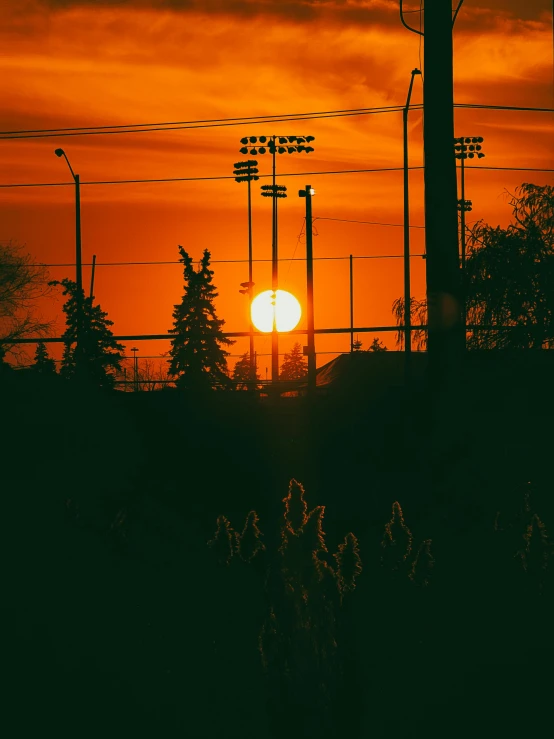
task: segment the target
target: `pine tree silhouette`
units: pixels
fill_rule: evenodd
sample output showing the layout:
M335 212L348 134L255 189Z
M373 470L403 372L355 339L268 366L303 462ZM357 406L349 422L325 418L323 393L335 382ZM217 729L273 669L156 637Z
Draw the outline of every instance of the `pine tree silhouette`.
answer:
M52 281L49 285L60 285L64 288L62 294L68 298L62 309L66 315L66 329L63 335L64 349L60 374L69 379L77 374L76 353L80 352L82 359L80 371L92 383L101 387L113 388L115 379L114 372L121 370L122 353L125 347L116 341L110 328L113 322L107 318L107 313L98 305L93 305L93 298L86 298L82 290L81 296L83 319L81 348L77 344L77 284L67 278L61 281Z
M289 381L292 380L298 380L307 376L307 363L303 355L301 346L298 342L293 345L290 353L285 353L280 372L280 379Z
M51 375L56 374L56 364L54 359L50 358L46 346L44 342L38 342L35 353L33 370L44 375Z
M254 377L251 377L250 357L249 352L245 352L240 358L235 365L233 372L232 378L236 386L236 390L243 390L254 389L258 387L255 382L260 380L257 364L254 370Z
M368 351L373 352L382 352L387 351L387 347L381 343L379 339L376 336L373 340L373 341L368 350Z
M210 252L205 249L200 264L200 268L197 272L193 266L193 261L183 247L178 246L184 268L185 291L181 303L174 306L173 317L175 326L169 331L175 335L171 342L169 375L176 378L177 387L184 390L209 390L216 386L230 387L231 381L228 375L226 358L229 353L221 347L235 343L224 335L221 329L225 321L217 318L213 301L218 295L216 288L212 283L213 271L209 270Z

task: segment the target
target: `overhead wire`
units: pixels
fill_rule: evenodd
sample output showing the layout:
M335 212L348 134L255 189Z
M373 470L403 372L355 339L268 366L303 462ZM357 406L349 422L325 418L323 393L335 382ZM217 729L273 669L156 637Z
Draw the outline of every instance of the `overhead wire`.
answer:
M95 267L119 266L168 265L176 265L181 264L181 260L160 260L156 261L132 261L102 262L95 262ZM358 256L353 256L353 259L371 259L394 258L403 258L403 255L360 255ZM217 264L226 263L233 264L248 263L249 259L227 259L217 260L210 260L210 264ZM48 263L36 262L37 266L46 267L76 267L75 263ZM349 260L350 256L341 256L337 257L314 257L314 261L328 261ZM265 259L253 259L253 263L272 263L272 258ZM287 260L283 259L278 261L305 261L305 257L293 257ZM93 263L82 263L82 267L90 267ZM411 257L419 257L424 256L421 254L412 254Z
M105 185L134 184L164 183L198 181L211 181L235 179L234 175L223 175L219 176L165 178L154 178L115 180L87 181L80 181L80 186ZM291 177L300 177L315 175L363 174L367 173L403 171L404 167L390 167L388 168L375 168L353 169L301 172L277 173L276 178ZM536 172L554 172L554 168L512 167L473 165L465 164L464 169ZM0 184L0 188L45 187L75 187L75 182L55 182L53 183L12 183ZM423 170L424 166L409 166L408 170ZM270 173L265 175L260 174L259 178L273 177Z
M70 136L104 135L166 131L250 125L260 125L274 123L367 115L385 113L402 112L404 105L394 105L368 108L343 109L292 114L276 114L272 116L251 116L214 119L203 119L181 122L147 123L78 127L66 127L54 129L25 129L9 131L0 131L0 140L5 140ZM453 107L468 108L476 108L496 110L542 112L554 112L554 108L455 103ZM410 107L415 110L423 108L423 104L415 104Z

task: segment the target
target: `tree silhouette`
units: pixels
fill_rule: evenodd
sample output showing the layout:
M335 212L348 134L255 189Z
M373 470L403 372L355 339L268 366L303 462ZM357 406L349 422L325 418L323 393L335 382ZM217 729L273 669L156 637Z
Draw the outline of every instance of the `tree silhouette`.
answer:
M254 377L251 377L250 354L247 352L242 355L235 365L233 372L232 378L236 385L236 390L246 390L259 387L260 386L251 384L252 380L256 381L260 380L257 363L256 364Z
M213 301L218 295L212 281L213 271L209 270L210 252L206 249L200 262L200 268L197 272L193 266L193 261L183 247L178 246L184 268L185 291L181 303L175 306L173 311L174 327L169 331L175 335L171 342L169 375L176 378L176 387L186 390L209 390L216 386L230 387L231 382L227 372L227 357L229 353L221 345L231 345L235 342L226 337L221 330L225 321L217 318Z
M285 353L280 372L280 380L297 380L301 379L307 375L307 363L303 355L301 345L297 342L296 342L289 353Z
M77 344L77 284L67 278L61 281L52 281L49 285L60 285L64 288L62 294L68 298L62 308L66 316L66 329L63 335L64 349L60 374L68 379L77 375L77 350L82 360L79 369L80 374L94 384L102 387L113 388L115 379L114 373L121 370L122 354L124 347L114 339L110 326L114 323L107 318L107 313L98 305L93 305L93 298L86 298L82 289L81 293L82 317L81 348Z
M395 501L392 506L392 513L391 518L386 525L381 544L383 551L381 557L381 564L384 566L393 570L397 570L405 564L412 551L412 545L413 539L412 534L405 523L402 509L398 501Z
M36 301L49 294L48 274L46 268L36 264L30 256L24 253L21 246L9 242L0 244L0 346L5 353L19 354L23 352L16 340L31 336L47 336L53 322L46 322L35 316Z
M511 328L494 328L490 330L467 330L467 349L529 349L554 348L554 187L523 183L513 195L509 193L513 222L505 229L490 226L481 220L468 230L466 266L464 276L466 296L466 321L468 325L506 326ZM411 312L414 323L427 324L427 301L411 298ZM414 329L412 335L417 349L426 349L427 329ZM398 325L404 323L404 299L400 298L393 302L393 314ZM404 332L400 330L397 335L397 345L403 346Z
M387 351L387 347L383 345L377 337L376 336L373 340L373 341L368 350L368 351L377 352L382 352Z
M41 374L48 375L56 374L56 364L54 359L50 358L46 346L44 342L38 342L35 353L33 370Z
M554 187L523 184L510 199L514 222L505 229L494 228L480 221L471 230L468 237L467 284L467 320L468 324L505 325L515 327L506 331L496 330L488 332L474 331L468 333L467 346L471 349L534 348L539 349L554 346Z

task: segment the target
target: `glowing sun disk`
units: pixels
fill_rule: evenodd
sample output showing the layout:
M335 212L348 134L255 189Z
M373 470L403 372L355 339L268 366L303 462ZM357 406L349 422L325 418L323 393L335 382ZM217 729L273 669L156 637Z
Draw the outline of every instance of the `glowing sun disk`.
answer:
M259 331L267 333L272 332L274 320L278 332L285 332L293 330L301 319L301 307L299 302L291 293L279 289L276 291L268 290L256 295L251 304L251 316L253 324Z

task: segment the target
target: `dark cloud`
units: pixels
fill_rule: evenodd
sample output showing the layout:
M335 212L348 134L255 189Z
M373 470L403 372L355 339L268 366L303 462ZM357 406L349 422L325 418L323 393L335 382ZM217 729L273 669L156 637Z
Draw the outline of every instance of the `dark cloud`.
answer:
M398 14L399 0L27 0L23 0L22 6L36 5L60 10L76 7L94 6L133 9L173 10L179 12L195 12L209 14L257 16L271 14L298 20L308 20L320 18L324 16L337 16L354 21L365 22L374 18L376 13L388 12ZM460 11L460 18L482 14L500 15L525 20L540 20L552 14L552 3L547 0L466 0ZM411 10L417 9L418 2L407 0L405 8ZM457 4L457 0L452 0L454 8ZM417 14L413 12L412 17L416 18Z
M272 16L299 22L306 22L318 20L337 20L354 24L376 23L383 15L389 16L398 12L396 0L28 0L21 3L16 13L21 14L32 11L62 11L74 8L108 8L130 10L143 10L168 11L208 15L233 16L253 18L268 16Z

